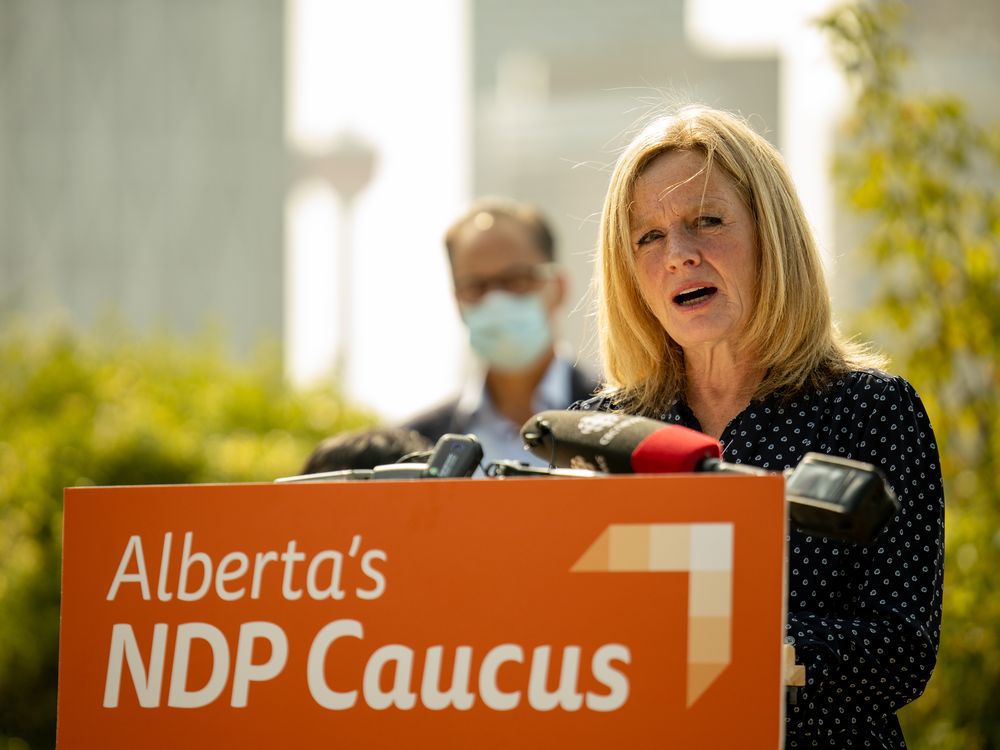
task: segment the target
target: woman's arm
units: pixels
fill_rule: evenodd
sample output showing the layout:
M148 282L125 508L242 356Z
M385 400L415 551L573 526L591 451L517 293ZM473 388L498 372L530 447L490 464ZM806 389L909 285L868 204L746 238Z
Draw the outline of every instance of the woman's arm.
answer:
M863 379L856 394L855 432L842 445L848 457L871 463L880 468L900 501L901 510L873 543L853 552L848 616L833 616L790 608L786 633L794 640L798 660L806 666L807 682L788 712L788 732L797 736L830 736L864 728L873 722L883 724L892 714L922 693L936 661L942 603L944 504L937 445L922 403L910 385L901 379L872 376Z

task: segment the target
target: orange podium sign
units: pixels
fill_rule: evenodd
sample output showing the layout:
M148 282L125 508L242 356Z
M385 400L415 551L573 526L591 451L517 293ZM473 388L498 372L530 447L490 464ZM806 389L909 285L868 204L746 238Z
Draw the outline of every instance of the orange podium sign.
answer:
M70 489L66 491L58 723L59 748L345 747L349 748L780 747L784 704L782 662L785 509L782 478L689 476L564 479L445 480L289 485L209 485Z

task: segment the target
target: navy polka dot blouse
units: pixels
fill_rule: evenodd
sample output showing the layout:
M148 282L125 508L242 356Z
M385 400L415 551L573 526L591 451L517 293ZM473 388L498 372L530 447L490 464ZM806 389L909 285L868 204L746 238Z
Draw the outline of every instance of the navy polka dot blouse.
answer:
M937 447L927 415L918 395L904 379L869 370L846 374L827 389L783 401L773 397L753 401L727 425L721 437L724 460L778 470L795 466L806 451L814 451L868 462L880 468L901 502L901 510L870 546L853 545L793 531L788 538L788 602L787 641L795 644L797 660L806 666L807 684L800 689L795 703L787 705L786 748L853 748L906 749L895 712L922 693L936 661L942 602L944 502ZM659 418L700 430L696 417L684 403L678 403ZM597 397L571 407L588 410L613 410L613 400Z

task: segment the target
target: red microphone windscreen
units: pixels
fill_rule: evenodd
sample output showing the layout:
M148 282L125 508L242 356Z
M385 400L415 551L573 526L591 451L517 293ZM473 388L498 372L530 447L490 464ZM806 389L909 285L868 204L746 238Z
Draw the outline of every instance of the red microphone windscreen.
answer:
M701 461L707 458L721 458L721 443L705 434L679 425L666 425L642 440L632 453L631 462L633 470L637 473L681 473L697 471Z

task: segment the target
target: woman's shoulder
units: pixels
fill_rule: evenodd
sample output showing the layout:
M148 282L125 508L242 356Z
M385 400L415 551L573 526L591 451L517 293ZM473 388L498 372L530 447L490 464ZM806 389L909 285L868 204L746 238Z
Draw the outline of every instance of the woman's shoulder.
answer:
M904 378L879 369L862 369L858 368L826 377L820 385L813 384L794 392L774 393L762 400L763 406L777 409L779 413L790 411L824 413L832 416L835 421L852 420L862 423L898 411L910 411L923 416L924 409L920 398L910 383Z
M886 398L894 394L901 396L911 397L917 395L912 386L904 377L876 369L858 369L846 372L836 377L826 391L829 395L849 395L853 397L860 397L866 394L880 398Z
M817 400L823 403L828 412L841 415L841 419L849 417L860 423L894 421L904 414L910 414L921 424L928 421L926 409L919 395L910 383L901 376L874 369L859 369L842 374L826 389L819 394Z

